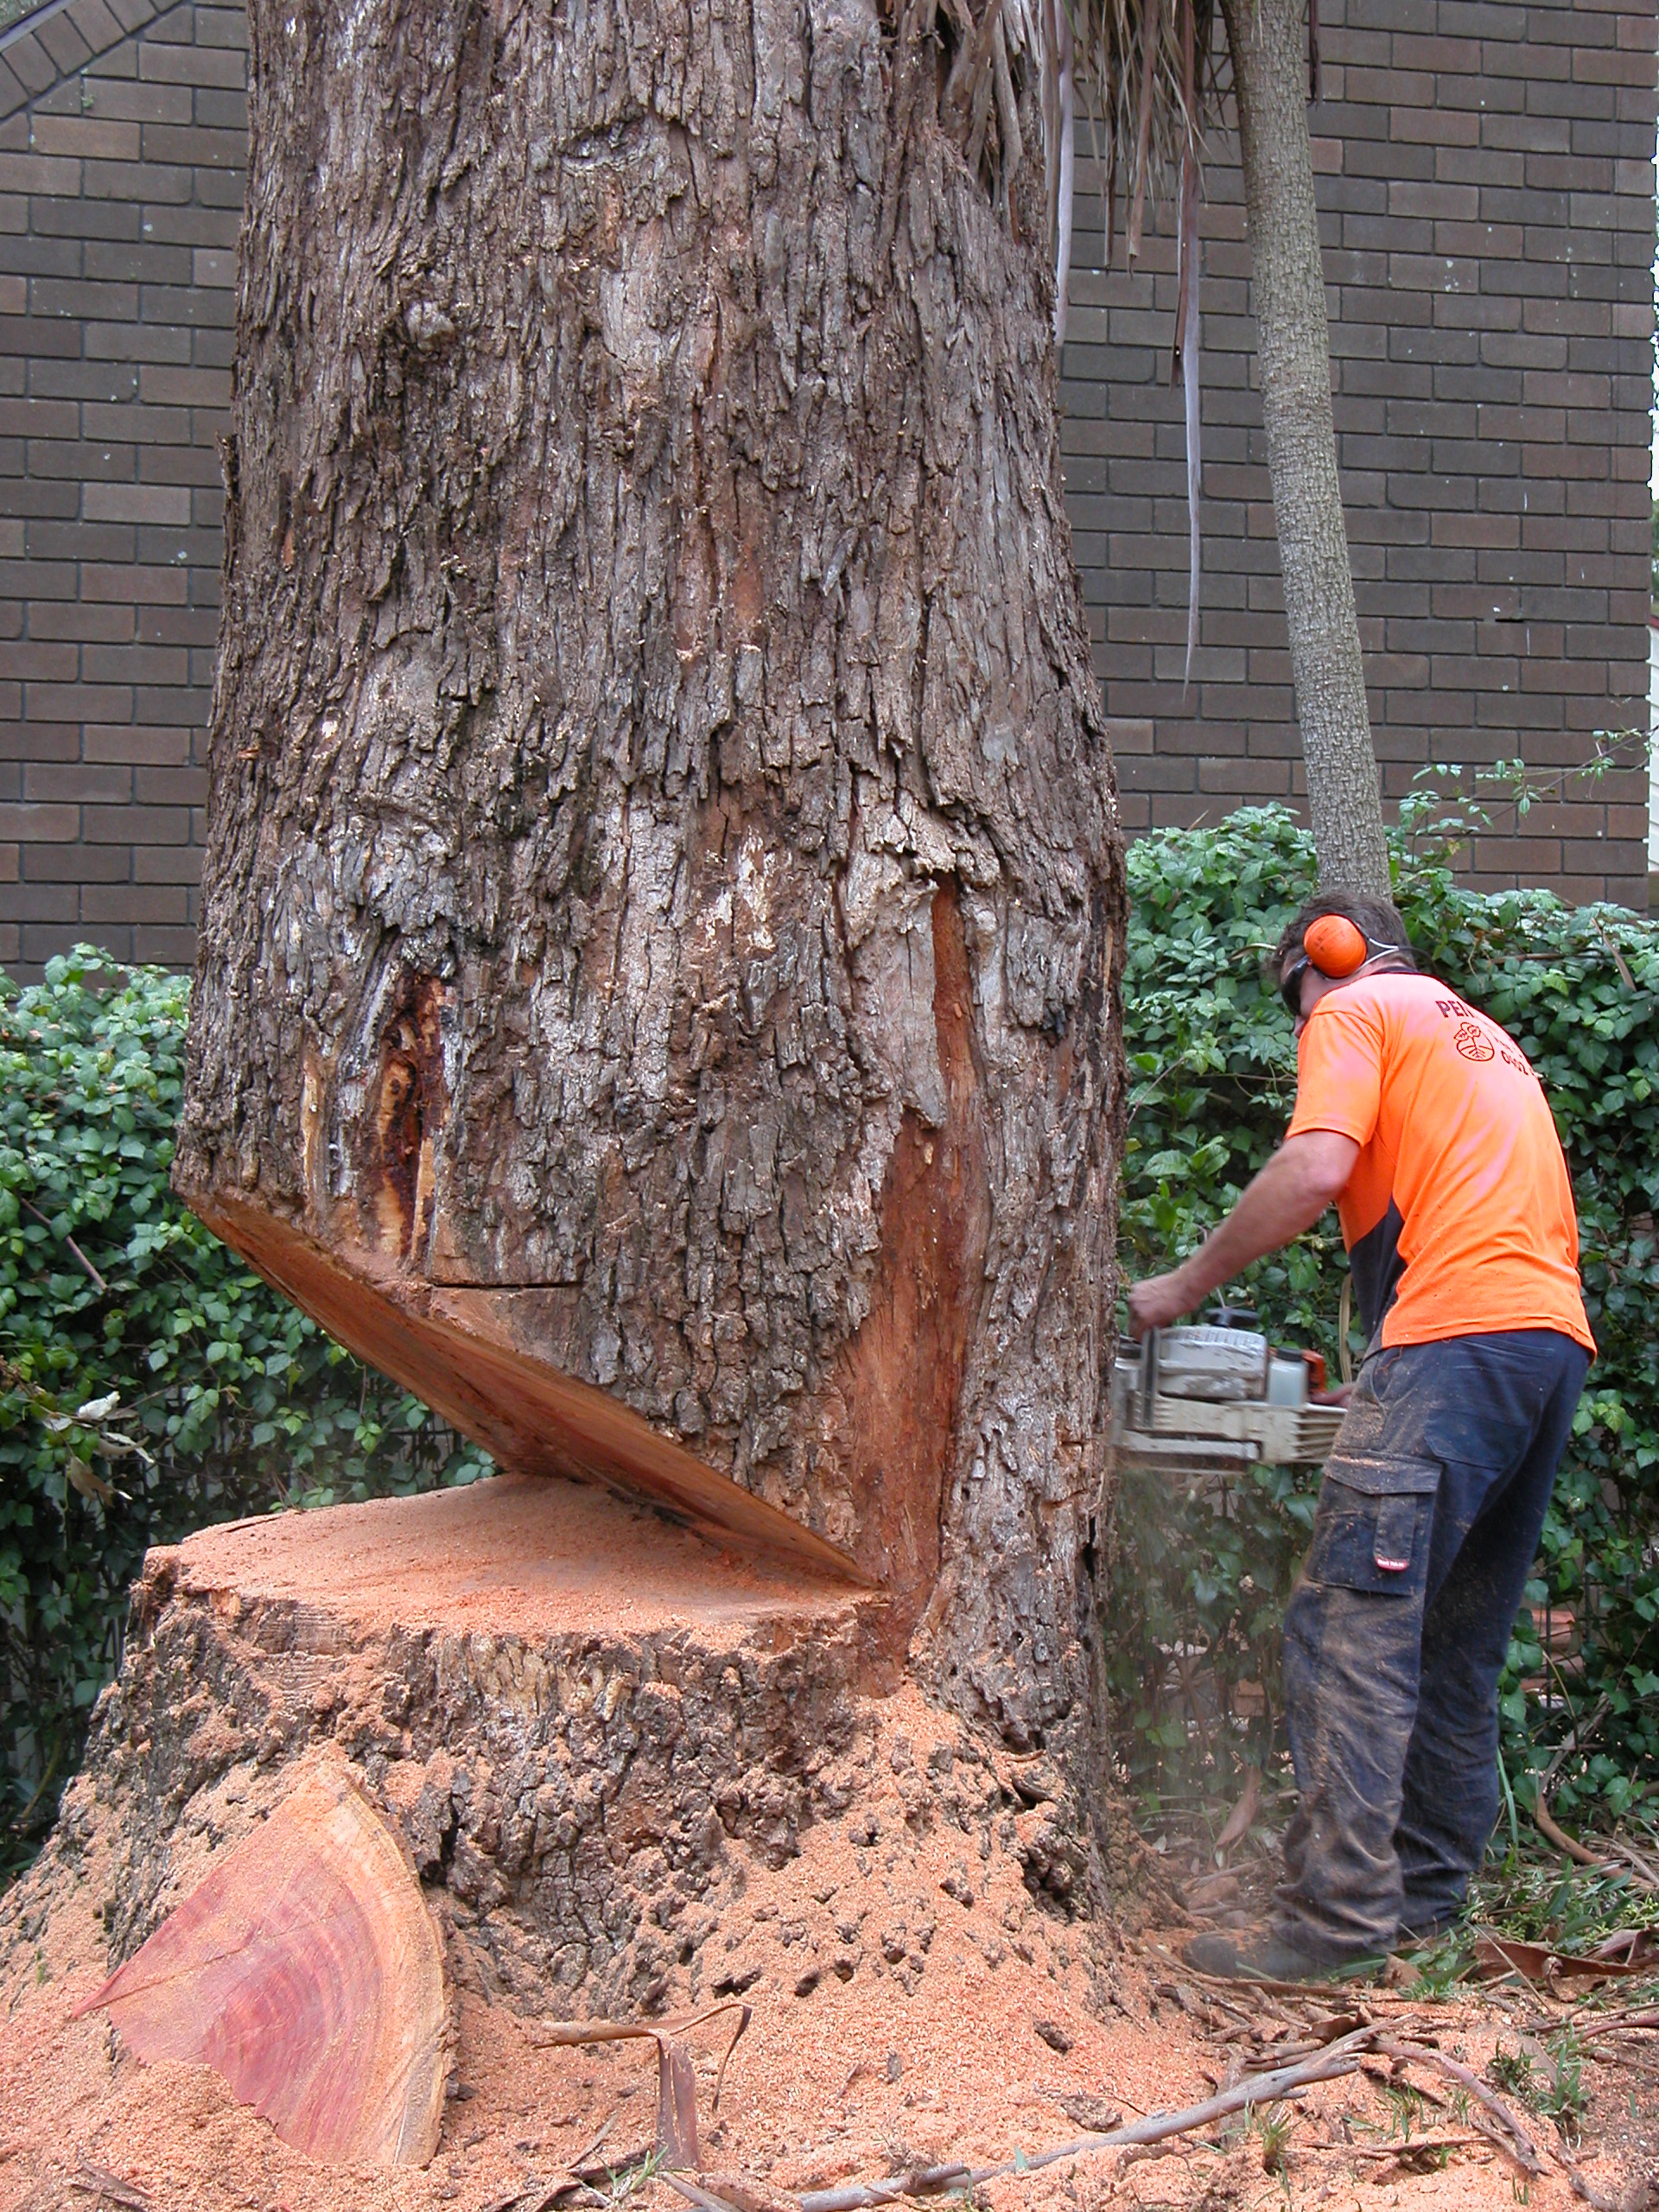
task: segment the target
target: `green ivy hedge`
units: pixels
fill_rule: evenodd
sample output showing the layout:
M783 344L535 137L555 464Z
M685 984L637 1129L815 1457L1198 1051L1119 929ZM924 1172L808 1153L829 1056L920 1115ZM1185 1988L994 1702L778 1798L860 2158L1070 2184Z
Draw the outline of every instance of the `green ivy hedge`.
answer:
M129 1588L146 1547L207 1523L293 1503L327 1503L469 1480L489 1463L445 1430L419 1402L361 1366L253 1274L174 1199L167 1184L180 1096L188 980L155 969L114 970L84 947L49 964L43 984L23 988L0 975L0 1875L38 1841L79 1753L91 1704L118 1662Z
M1516 1037L1544 1081L1573 1175L1588 1309L1599 1345L1528 1598L1574 1646L1548 1656L1525 1611L1503 1692L1505 1775L1523 1798L1548 1766L1556 1810L1618 1816L1659 1782L1659 1338L1654 1206L1659 1186L1659 924L1607 905L1571 909L1541 891L1478 895L1454 882L1444 833L1417 842L1427 805L1394 838L1396 895L1422 962ZM1199 1243L1283 1135L1296 1084L1293 1030L1260 963L1316 880L1311 842L1287 813L1273 808L1235 813L1217 827L1145 838L1130 849L1132 920L1123 990L1132 1086L1120 1243L1126 1280L1172 1265ZM1239 1760L1268 1756L1277 1738L1279 1622L1313 1512L1318 1484L1266 1469L1216 1498L1139 1478L1125 1484L1119 1504L1112 1671L1127 1765L1142 1788L1166 1795L1228 1783ZM1254 1306L1277 1338L1324 1351L1336 1380L1339 1296L1345 1264L1333 1212L1290 1249L1255 1266L1228 1295Z

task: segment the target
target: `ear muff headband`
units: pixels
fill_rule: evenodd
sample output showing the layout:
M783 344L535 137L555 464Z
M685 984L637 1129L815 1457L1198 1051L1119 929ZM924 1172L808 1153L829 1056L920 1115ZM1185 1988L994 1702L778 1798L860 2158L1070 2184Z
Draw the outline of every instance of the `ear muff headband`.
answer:
M1363 931L1349 917L1326 913L1311 923L1304 934L1303 947L1310 964L1328 978L1341 979L1355 974L1371 956L1371 949Z

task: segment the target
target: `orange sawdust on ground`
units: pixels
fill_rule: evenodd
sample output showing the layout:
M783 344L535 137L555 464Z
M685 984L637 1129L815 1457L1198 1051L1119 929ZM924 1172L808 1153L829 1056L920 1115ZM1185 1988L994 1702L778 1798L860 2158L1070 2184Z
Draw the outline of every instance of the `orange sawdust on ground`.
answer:
M775 1867L736 1837L728 1843L719 1910L695 1965L696 2003L735 1987L754 2012L711 2109L725 2023L695 2032L704 2171L741 2175L760 2190L799 2190L959 2159L987 2164L1072 2139L1109 2111L1130 2118L1204 2100L1222 2082L1270 2063L1270 2037L1296 2042L1308 2020L1349 2000L1286 1999L1199 1986L1179 1964L1179 1932L1127 1938L1106 1923L1067 1921L1028 1894L1016 1853L995 1840L1009 1814L974 1830L910 1816L931 1750L956 1742L959 1726L910 1687L864 1702L861 1795L846 1816L804 1825L798 1855ZM0 2211L421 2212L451 2204L461 2212L550 2212L553 2185L603 2135L591 2164L621 2168L655 2136L655 2057L650 2042L582 2048L550 2046L537 2019L511 2005L453 1915L445 1924L454 2045L441 2145L425 2170L323 2167L287 2146L207 2069L140 2063L99 2014L71 2017L105 1979L113 1848L95 1821L79 1858L60 1859L42 1906L27 1882L6 1902L14 1936L0 1983ZM1459 2140L1438 2171L1402 2164L1402 2106L1382 2081L1358 2075L1315 2087L1292 2109L1283 2145L1238 2120L1154 2156L1109 2152L985 2185L981 2200L995 2212L1163 2205L1205 2212L1267 2206L1552 2208L1574 2202L1548 2120L1522 2114L1544 2153L1545 2175L1525 2188L1488 2143ZM536 1487L502 1484L489 1512L530 1516L518 1546L498 1545L487 1588L474 1577L462 1505L381 1506L340 1522L333 1603L359 1632L395 1615L419 1544L445 1607L478 1627L591 1617L597 1578L572 1562L613 1553L615 1502L576 1497L553 1557ZM1638 2052L1605 2047L1606 2064L1586 2059L1585 2177L1605 2202L1644 2205L1659 2138L1659 2093ZM702 1576L695 1603L785 1624L794 1609L789 1577L749 1567L732 1584L697 1566L696 1537L642 1524L629 1538L631 1626L683 1613L689 1577ZM203 1588L315 1597L318 1517L198 1538L191 1572ZM1396 1989L1364 2000L1479 2069L1524 2024L1501 2000L1417 2006ZM678 2212L685 2202L664 2179L601 2183L568 2202ZM251 1765L232 1770L213 1793L229 1831L283 1776ZM1414 2107L1412 2135L1475 2133L1446 2082L1418 2076L1444 2102ZM860 1602L817 1592L812 1611ZM200 1878L181 1849L179 1878Z
M779 1871L752 1865L721 1975L745 1981L754 2021L732 2058L717 2118L709 2107L722 2037L718 2022L696 2033L705 2165L792 2190L961 2158L984 2163L1075 2138L1081 2126L1061 2101L1089 2097L1128 2117L1203 2100L1225 2078L1232 2051L1198 2015L1217 1994L1269 2033L1284 2002L1197 1988L1155 1937L1125 1944L1037 1910L1004 1864L968 1865L959 1835L935 1832L884 1855L823 1826L806 1832L800 1857ZM165 2212L421 2212L444 2203L474 2212L517 2198L531 2212L551 2183L607 2128L594 2164L622 2163L655 2133L653 2046L547 2047L536 2023L488 2000L459 1955L454 2074L439 2152L426 2171L323 2168L286 2147L206 2069L143 2065L124 2051L105 2018L69 2017L104 1976L97 1853L40 1934L35 1955L0 1990L0 2208L89 2208L111 2183ZM984 2189L995 2212L1033 2212L1055 2205L1514 2207L1513 2170L1484 2145L1456 2147L1440 2172L1409 2173L1395 2157L1351 2156L1401 2142L1395 2102L1368 2078L1352 2077L1313 2088L1294 2111L1282 2174L1265 2171L1262 2135L1241 2125L1154 2158L1109 2152ZM1444 2046L1480 2066L1509 2023L1487 2009L1420 2007ZM1586 2174L1615 2194L1634 2178L1628 2158L1598 2164L1586 2154ZM1521 2199L1543 2208L1574 2202L1558 2168ZM921 1961L912 1987L870 1966L883 1949ZM684 2202L657 2179L632 2192L652 2212ZM1429 2107L1418 2113L1414 2133L1473 2132ZM1632 2076L1643 2133L1653 2132L1655 2089ZM1535 2139L1554 2141L1548 2122L1528 2120ZM1380 2000L1405 2018L1405 1994Z

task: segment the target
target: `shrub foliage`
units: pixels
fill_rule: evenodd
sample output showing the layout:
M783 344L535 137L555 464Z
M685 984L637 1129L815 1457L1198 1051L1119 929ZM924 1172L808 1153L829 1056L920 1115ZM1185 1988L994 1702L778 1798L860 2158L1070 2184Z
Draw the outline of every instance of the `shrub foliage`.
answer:
M1542 891L1476 894L1454 881L1446 835L1459 825L1423 800L1395 841L1397 898L1423 964L1490 1014L1526 1051L1548 1093L1573 1177L1588 1311L1599 1345L1502 1687L1505 1772L1523 1798L1549 1766L1556 1809L1618 1815L1659 1780L1659 1352L1651 1319L1659 1277L1653 1214L1659 1179L1659 925L1607 905L1571 909ZM1311 841L1281 810L1235 813L1218 827L1145 838L1128 856L1134 907L1123 998L1133 1088L1122 1217L1122 1262L1127 1280L1173 1264L1198 1244L1281 1138L1295 1089L1292 1027L1260 963L1315 882ZM1269 1756L1276 1733L1279 1623L1317 1499L1317 1480L1264 1468L1221 1497L1177 1494L1150 1478L1127 1481L1119 1502L1112 1669L1126 1759L1138 1783L1165 1791L1230 1783L1235 1761ZM1255 1266L1228 1296L1254 1306L1274 1338L1324 1351L1336 1379L1343 1252L1333 1211L1293 1246Z
M39 1838L78 1754L92 1702L118 1662L129 1588L146 1547L209 1522L295 1502L327 1503L469 1479L488 1463L443 1428L419 1402L365 1369L242 1265L171 1196L168 1183L181 1074L188 981L156 969L112 970L87 947L49 964L43 984L22 988L0 975L0 1869Z

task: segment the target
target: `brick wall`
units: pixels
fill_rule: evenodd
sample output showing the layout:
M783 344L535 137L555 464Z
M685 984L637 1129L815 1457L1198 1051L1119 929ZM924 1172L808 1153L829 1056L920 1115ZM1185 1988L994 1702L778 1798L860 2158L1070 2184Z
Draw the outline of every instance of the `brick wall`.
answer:
M1649 8L1466 0L1322 0L1325 97L1314 114L1342 463L1377 748L1394 798L1426 760L1524 759L1564 778L1561 792L1482 845L1481 876L1646 902L1645 779L1574 776L1600 729L1646 721L1655 13ZM245 142L244 21L239 6L67 0L0 37L0 964L25 971L79 936L128 957L188 962L201 843L202 760L218 596L220 437L226 420L235 243ZM1297 797L1300 781L1258 398L1235 148L1218 137L1205 212L1205 556L1200 652L1183 700L1186 535L1179 398L1167 385L1173 252L1154 232L1135 276L1100 276L1099 198L1086 160L1081 172L1063 431L1071 513L1130 828L1211 817L1243 799Z
M75 0L35 15L0 43L0 964L26 969L82 936L124 957L185 965L191 957L205 789L203 744L218 607L221 489L217 441L226 427L235 253L246 152L243 10L191 4L158 10L148 0Z
M1311 115L1325 257L1340 460L1376 750L1394 798L1428 759L1469 764L1516 758L1561 777L1559 796L1518 820L1500 809L1475 858L1483 881L1549 883L1570 896L1647 904L1647 778L1639 767L1599 779L1567 772L1594 753L1596 731L1647 724L1656 24L1653 6L1497 4L1495 0L1320 0L1324 98ZM1136 274L1100 276L1101 216L1092 168L1081 187L1065 386L1069 499L1130 827L1211 819L1238 800L1296 798L1302 787L1249 310L1249 268L1236 144L1223 134L1212 150L1204 220L1205 610L1191 692L1182 700L1187 552L1180 397L1167 384L1175 266L1168 237L1150 241Z

